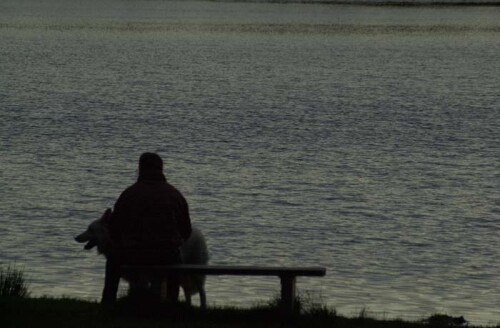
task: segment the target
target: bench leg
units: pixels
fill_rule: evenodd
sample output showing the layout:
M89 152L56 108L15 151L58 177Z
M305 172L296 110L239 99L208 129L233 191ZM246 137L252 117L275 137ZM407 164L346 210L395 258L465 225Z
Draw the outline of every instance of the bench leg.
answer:
M290 316L294 313L295 307L295 296L296 276L291 276L286 275L280 276L281 284L281 314L286 317Z

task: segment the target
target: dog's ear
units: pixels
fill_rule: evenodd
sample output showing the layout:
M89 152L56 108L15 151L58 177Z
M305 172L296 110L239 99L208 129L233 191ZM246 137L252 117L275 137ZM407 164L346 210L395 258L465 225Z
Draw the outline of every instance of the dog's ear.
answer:
M111 219L112 214L112 210L113 209L110 208L106 209L106 210L102 216L103 223L108 224Z

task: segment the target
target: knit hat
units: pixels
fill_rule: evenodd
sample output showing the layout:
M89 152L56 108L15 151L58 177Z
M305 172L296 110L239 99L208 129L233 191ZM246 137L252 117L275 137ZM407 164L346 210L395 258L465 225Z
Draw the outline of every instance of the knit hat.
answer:
M163 162L161 158L158 154L154 153L150 153L146 152L141 155L139 161L139 172L146 170L152 170L163 171Z

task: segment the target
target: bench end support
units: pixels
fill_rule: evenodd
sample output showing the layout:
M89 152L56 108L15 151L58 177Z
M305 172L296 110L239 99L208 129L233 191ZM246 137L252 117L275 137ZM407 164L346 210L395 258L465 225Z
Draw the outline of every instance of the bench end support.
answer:
M284 275L280 276L281 284L281 314L286 317L291 316L294 312L296 305L296 276Z

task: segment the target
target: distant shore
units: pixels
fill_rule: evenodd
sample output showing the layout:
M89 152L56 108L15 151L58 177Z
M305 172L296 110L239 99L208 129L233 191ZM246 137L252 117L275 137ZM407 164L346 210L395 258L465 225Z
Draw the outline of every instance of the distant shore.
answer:
M261 3L279 3L302 4L348 5L371 6L387 6L410 7L432 7L455 6L471 7L488 6L500 6L500 1L496 0L488 1L445 1L419 0L415 1L409 0L410 1L396 0L206 0L213 2L238 2Z

